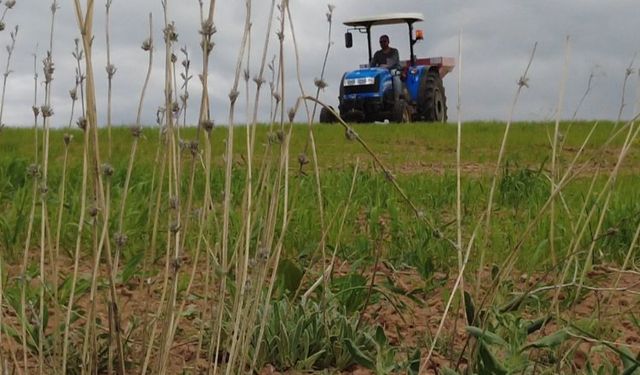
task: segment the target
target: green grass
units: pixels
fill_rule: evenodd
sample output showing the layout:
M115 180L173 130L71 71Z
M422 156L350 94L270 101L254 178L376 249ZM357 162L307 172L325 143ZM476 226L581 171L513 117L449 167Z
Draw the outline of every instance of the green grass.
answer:
M388 222L386 248L389 259L396 263L418 267L425 276L436 270L447 269L456 263L450 243L434 236L414 214L375 166L359 144L345 140L342 126L316 126L315 130L325 208L329 222L333 223L327 238L329 244L336 243L338 222L347 199L354 165L358 159L361 167L342 238L340 256L357 258L368 255L381 230L379 223L382 217ZM409 125L360 125L354 128L398 177L398 181L409 197L448 238L455 238L455 131L455 126L448 124L413 124ZM497 190L489 261L496 261L508 254L529 222L548 198L549 188L546 172L550 150L547 133L552 124L518 123L513 126ZM30 200L31 180L24 174L33 157L32 129L5 129L0 135L0 202L3 212L0 247L9 254L19 257ZM463 130L463 168L462 195L464 233L469 233L484 209L504 127L501 123L465 123ZM294 127L291 150L293 213L285 244L287 256L310 260L315 254L321 236L312 166L306 165L302 174L298 172L297 154L304 152L308 128L302 125ZM606 225L617 232L602 240L602 254L618 260L630 243L640 210L639 176L635 172L639 154L635 149L628 157L618 181ZM147 241L149 215L148 206L158 133L157 129L149 128L144 131L135 164L125 218L131 249L142 249ZM73 130L75 138L70 147L71 156L63 226L63 248L70 251L74 244L73 230L78 216L78 196L81 174L81 132ZM128 128L115 128L113 134L113 200L118 203L124 181L131 141ZM615 161L620 140L615 140L603 155L597 151L611 133L612 123L599 125L582 160L592 154L599 163L609 164ZM545 218L527 241L525 267L537 267L546 257L545 245L548 223ZM222 155L226 129L218 128L213 131L212 142L215 166L212 177L213 199L220 199L223 188ZM57 187L60 181L63 129L51 133L50 200L57 203ZM233 197L238 202L244 187L244 128L239 128L236 138ZM590 185L595 166L589 169L567 187L564 194L568 207L579 207ZM594 124L578 123L571 125L562 159L570 159ZM569 232L573 213L559 214L557 226L560 233ZM267 127L258 127L258 142L266 143L269 135ZM199 173L196 178L196 196L201 196L204 184ZM182 130L182 139L189 140L195 136L194 129ZM191 162L185 150L184 169L186 174ZM596 180L596 188L603 186L605 179L603 175ZM240 223L240 213L235 211L234 222ZM106 145L102 145L102 156L106 160ZM565 241L561 235L558 241L561 249ZM258 146L256 155L260 159L262 146ZM188 189L185 177L182 189ZM50 209L54 211L58 204L51 204Z

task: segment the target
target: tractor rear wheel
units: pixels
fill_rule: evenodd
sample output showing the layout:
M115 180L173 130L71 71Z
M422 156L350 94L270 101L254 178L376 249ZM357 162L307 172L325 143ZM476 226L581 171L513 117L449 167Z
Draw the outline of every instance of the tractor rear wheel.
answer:
M447 108L445 92L441 77L438 72L433 70L428 72L422 77L419 93L419 105L421 115L425 121L432 122L447 122Z
M319 119L320 123L334 123L338 122L336 117L328 108L324 107L322 107L320 111ZM333 107L329 107L332 109L333 111Z
M400 123L407 123L411 122L411 112L409 106L405 100L399 98L394 104L393 110L392 117L393 122Z

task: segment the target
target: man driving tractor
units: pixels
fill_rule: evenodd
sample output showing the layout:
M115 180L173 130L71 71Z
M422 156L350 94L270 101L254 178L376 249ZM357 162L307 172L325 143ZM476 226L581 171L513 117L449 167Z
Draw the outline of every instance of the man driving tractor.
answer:
M377 67L386 68L391 71L393 78L393 87L396 99L399 98L403 90L402 84L398 69L401 69L398 49L390 47L388 35L382 35L379 39L381 50L376 51L370 63L370 67Z
M389 39L388 35L382 35L379 40L381 48L380 50L376 51L370 63L370 67L381 67L389 69L399 69L400 67L399 53L398 50L389 46Z

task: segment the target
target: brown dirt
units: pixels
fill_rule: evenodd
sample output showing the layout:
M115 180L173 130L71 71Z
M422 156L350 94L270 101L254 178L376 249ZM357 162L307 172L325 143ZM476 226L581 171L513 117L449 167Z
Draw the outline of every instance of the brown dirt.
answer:
M436 331L445 308L446 298L454 283L454 276L440 273L433 274L428 284L416 270L408 268L396 270L381 262L376 271L376 282L380 284L385 280L391 280L395 286L407 292L413 292L413 299L398 294L395 305L384 299L368 307L363 315L367 322L381 325L392 344L404 348L421 348L424 356ZM596 266L588 275L587 286L595 288L613 288L619 275L620 280L615 290L584 290L584 296L571 308L565 308L561 314L562 319L573 322L596 322L592 331L598 338L609 341L617 346L628 346L634 354L640 351L640 327L632 320L632 314L640 315L640 273L620 273L607 266ZM124 324L123 331L127 332L131 327L130 323L134 317L145 320L156 312L163 281L159 276L145 280L136 278L125 284L117 285L121 320ZM437 349L428 366L428 374L437 374L443 366L454 367L468 338L465 330L466 320L462 311L448 313ZM189 318L182 318L181 328L171 350L170 373L178 373L185 368L197 373L201 373L207 368L207 361L197 354L198 331L196 323ZM597 340L574 338L566 350L572 350L573 368L578 371L584 369L588 360L596 364L606 361L619 364L617 356L610 351L599 352ZM514 274L512 293L518 293L548 285L551 281L548 276ZM98 292L98 316L105 326L97 328L103 332L107 329L108 315L105 309L106 289ZM552 321L540 332L529 339L534 340L554 332L563 324ZM138 360L143 356L143 343L133 341L129 356ZM19 362L22 356L20 348L4 337L3 350L13 349ZM337 262L336 275L351 273L351 266L346 262ZM52 309L49 331L64 317ZM14 313L5 308L4 314L5 320L18 327ZM195 300L187 305L199 312L205 308L203 300ZM59 265L66 275L72 268L72 262L64 259ZM9 267L9 281L14 280L19 273L19 267ZM190 272L191 260L184 257L181 272ZM89 259L81 267L80 274L86 276L90 274ZM371 374L368 370L357 367L346 374ZM549 300L553 297L553 289L537 294L542 298ZM86 293L78 303L86 309L90 302ZM274 368L267 366L260 374L280 374ZM201 293L205 288L201 282L194 286L194 291ZM567 288L559 293L560 302L567 298ZM76 324L77 330L86 323L80 319ZM364 276L371 277L373 270L364 271ZM532 315L531 311L523 310L523 316ZM472 281L468 279L467 290L471 290ZM196 280L204 280L204 275L197 275ZM488 269L485 273L486 279L490 278ZM462 359L461 368L466 365ZM141 337L139 332L133 336Z

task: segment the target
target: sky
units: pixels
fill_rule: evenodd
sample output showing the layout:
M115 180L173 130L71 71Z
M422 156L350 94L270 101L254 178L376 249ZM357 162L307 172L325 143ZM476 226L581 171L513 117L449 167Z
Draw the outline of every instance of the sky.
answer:
M462 121L508 119L518 82L526 67L535 43L537 48L529 73L528 87L523 90L514 112L514 120L535 121L553 120L562 96L561 117L585 119L616 119L622 107L622 118L633 118L637 103L640 38L637 21L640 17L640 3L636 0L428 0L329 0L289 0L299 59L297 67L291 28L285 28L285 107L291 108L300 94L297 71L306 94L315 94L314 80L320 77L329 39L328 4L334 5L330 49L324 79L328 85L320 94L321 100L336 106L341 74L367 62L366 38L360 34L354 35L354 48L344 47L345 20L357 17L397 12L420 12L424 19L414 27L424 30L425 39L416 45L417 57L461 57L455 70L444 78L451 122L458 119L458 96ZM155 47L153 70L142 113L142 124L155 125L157 108L163 104L164 71L163 16L160 0L111 0L111 59L117 70L113 82L112 124L127 125L135 122L140 94L146 72L148 55L139 47L149 34L148 14L152 12ZM8 75L2 122L10 126L31 126L35 86L38 106L43 104L42 62L48 49L52 22L50 0L17 0L17 4L4 15L5 30L0 33L0 45L9 45L9 31L20 25ZM217 124L229 124L229 93L233 84L246 11L245 1L217 0L214 21L217 29L208 78L212 115ZM75 63L73 56L74 39L79 37L72 1L59 1L53 22L53 59L56 67L52 87L53 125L65 127L79 115L77 110L72 119L69 91L74 85ZM190 101L186 121L194 125L201 89L198 75L202 70L199 29L199 0L168 0L168 19L174 22L179 36L175 48L180 62L184 57L179 49L185 46L191 57ZM99 119L104 125L107 106L105 0L96 0L93 50L97 89ZM248 70L252 78L259 72L268 22L271 0L253 0L251 44ZM409 58L406 27L386 26L373 29L373 41L382 33L390 34L392 46L399 49L401 58ZM250 85L248 95L242 80L233 121L244 124L255 93L255 85ZM260 100L258 121L268 122L270 111L270 96L266 85ZM279 55L276 34L279 23L274 15L267 61ZM6 69L7 49L0 48L0 70ZM34 54L39 77L37 86L34 81ZM305 113L299 112L295 121L306 121ZM267 69L266 80L272 79Z

